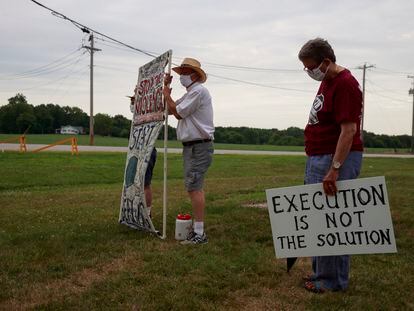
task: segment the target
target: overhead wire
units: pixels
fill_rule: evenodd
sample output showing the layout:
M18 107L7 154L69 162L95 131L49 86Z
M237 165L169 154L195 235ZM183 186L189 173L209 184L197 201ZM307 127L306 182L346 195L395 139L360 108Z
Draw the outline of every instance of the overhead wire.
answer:
M412 72L396 71L392 70L379 67L375 67L376 70L373 70L377 72L377 73L394 74L398 74L409 75L414 73Z
M314 93L313 91L305 90L301 89L289 88L271 85L269 85L253 82L237 79L231 78L213 74L209 73L211 74L208 74L209 77L213 77L230 81L237 82L245 84L263 87L268 88L283 90L293 91L309 93Z
M142 49L139 49L111 37L91 28L84 25L68 17L63 14L52 9L35 0L29 0L41 7L49 11L55 16L69 21L74 25L81 30L86 33L91 33L89 32L95 33L114 42L116 42L131 49L135 50L141 53L151 57L155 58L156 56L149 52Z
M79 72L81 70L74 72L74 68L73 70L61 77L56 79L55 78L45 83L41 83L31 87L22 89L20 90L24 91L32 89L54 84L62 80L64 80L68 78L70 76L74 74ZM75 62L74 62L69 65L75 66L82 60L83 56L86 53L82 53ZM82 70L85 67L81 67ZM68 67L67 65L66 67Z
M406 104L410 103L410 100L407 99L407 100L400 99L392 97L378 93L377 91L366 89L366 93L367 92L376 96L377 96L392 100L392 101L396 101L406 103Z
M71 62L62 64L52 69L40 71L31 75L28 75L12 79L10 80L21 79L27 79L36 77L40 76L45 75L59 71L60 71L78 63L80 58L87 52L85 51L79 55L77 59L71 60Z
M366 81L370 84L379 88L386 92L393 93L399 95L401 95L401 92L398 92L394 90L388 89L382 86L375 82L374 82L370 79L366 79Z
M209 73L207 73L209 76L221 79L240 83L250 85L268 88L283 90L289 91L306 92L314 92L300 89L290 88L278 86L270 85L254 82L237 79L232 78L220 75ZM302 70L279 69L271 68L264 68L243 66L239 66L219 64L206 62L204 64L208 65L207 67L211 66L215 66L219 68L230 69L235 69L253 71L277 71L282 72L280 71L287 72L285 71L294 72L298 72L302 73ZM101 44L115 48L123 50L128 51L128 50L120 48L111 44L106 44L101 41ZM128 72L123 70L107 67L109 66L99 66L98 67L115 70L119 71ZM173 57L173 59L180 60L184 59L181 57ZM98 40L106 41L101 38ZM180 65L175 63L174 63L174 65Z
M88 72L89 66L84 66L82 71L81 69L70 76L74 76L76 75L77 77L70 86L69 86L65 89L61 91L60 95L54 98L60 99L64 97L75 85L77 85L81 78L85 76ZM59 87L57 87L52 95L56 94L57 91ZM60 82L60 85L62 85L62 82ZM62 79L65 80L67 79Z
M83 32L88 33L92 32L101 36L101 38L95 37L99 40L106 42L101 44L120 49L117 45L125 47L131 50L154 58L161 54L152 52L143 49L137 48L123 42L91 28L80 23L68 17L63 14L52 9L35 0L29 0L41 7L51 12L55 16L69 21L78 28L82 30ZM205 64L214 68L237 70L239 70L269 72L287 72L298 73L302 70L292 69L268 68L262 67L255 67L223 64L211 62L205 62ZM270 85L254 82L237 79L215 74L209 73L209 76L220 79L256 86L275 89L290 91L310 93L314 91L292 88ZM385 72L397 74L409 74L406 72L401 72L375 67L378 70L382 70ZM178 57L174 57L174 59L181 59ZM128 51L129 50L123 49L122 50ZM390 98L394 100L398 99Z
M13 80L17 79L28 78L52 72L65 68L66 65L70 65L71 62L78 57L79 57L79 53L75 55L75 53L79 52L80 48L79 48L74 51L52 62L24 72L13 74L0 76L0 80ZM81 55L85 53L80 53Z
M133 73L137 74L139 72L137 71L131 71L125 70L115 67L108 66L104 65L94 65L94 67L102 68L104 69L116 71L128 73Z

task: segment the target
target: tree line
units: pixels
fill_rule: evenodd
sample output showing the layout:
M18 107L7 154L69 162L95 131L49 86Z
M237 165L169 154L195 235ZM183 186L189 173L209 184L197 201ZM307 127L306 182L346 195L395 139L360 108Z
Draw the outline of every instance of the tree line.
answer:
M77 107L61 106L53 104L45 104L34 106L28 103L26 97L22 94L18 94L8 100L8 104L0 106L0 133L11 134L20 134L29 129L28 133L39 134L46 134L53 133L62 126L70 125L83 127L88 135L89 127L89 116L81 109ZM290 127L284 130L272 129L266 129L243 127L216 127L215 132L215 142L221 143L244 144L263 145L261 144L277 145L304 146L304 130L297 127ZM96 135L120 137L129 137L131 124L131 120L121 115L116 115L112 117L107 114L98 113L94 117L94 131ZM394 148L410 148L412 138L408 135L399 135L395 136L385 135L377 135L373 133L364 131L364 147ZM176 140L176 129L169 125L168 134L168 140ZM163 128L159 136L163 138Z

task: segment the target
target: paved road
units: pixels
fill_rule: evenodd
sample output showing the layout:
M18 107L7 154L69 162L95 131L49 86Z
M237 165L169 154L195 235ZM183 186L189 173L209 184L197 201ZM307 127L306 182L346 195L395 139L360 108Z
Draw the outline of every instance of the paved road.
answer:
M303 152L285 151L265 151L243 150L228 150L216 149L214 154L228 154L251 155L300 155L304 156L306 154ZM78 146L79 153L80 152L127 152L127 147L94 146ZM408 154L374 154L368 153L363 155L364 157L387 158L414 158L414 155ZM17 144L0 144L0 151L10 150L19 151L19 145ZM53 151L71 151L71 145L58 145L46 150ZM26 144L28 151L34 150L42 147L47 146L42 144ZM169 148L167 153L181 153L181 148ZM162 153L164 152L164 148L157 148L158 151Z

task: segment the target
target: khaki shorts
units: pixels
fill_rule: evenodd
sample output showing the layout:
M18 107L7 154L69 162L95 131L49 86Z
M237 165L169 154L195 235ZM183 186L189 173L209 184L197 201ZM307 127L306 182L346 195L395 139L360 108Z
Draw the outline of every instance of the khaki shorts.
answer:
M207 142L199 143L189 146L184 146L183 149L184 173L184 180L185 186L187 191L195 191L203 189L204 180L204 176L211 164L214 152L213 141Z

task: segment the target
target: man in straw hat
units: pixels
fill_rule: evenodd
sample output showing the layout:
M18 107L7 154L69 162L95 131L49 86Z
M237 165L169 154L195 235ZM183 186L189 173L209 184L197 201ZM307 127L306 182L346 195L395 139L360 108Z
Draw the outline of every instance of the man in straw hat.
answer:
M179 99L175 101L171 98L171 88L168 86L173 78L167 74L165 81L164 95L170 114L172 114L178 119L177 134L178 140L182 141L183 147L183 155L185 186L191 200L194 221L193 230L181 244L202 244L208 242L204 229L205 195L203 189L204 176L212 162L214 131L212 100L208 90L203 85L207 78L206 74L197 60L190 58L185 58L180 66L171 69L180 75L180 81L182 86L186 88L186 93Z

